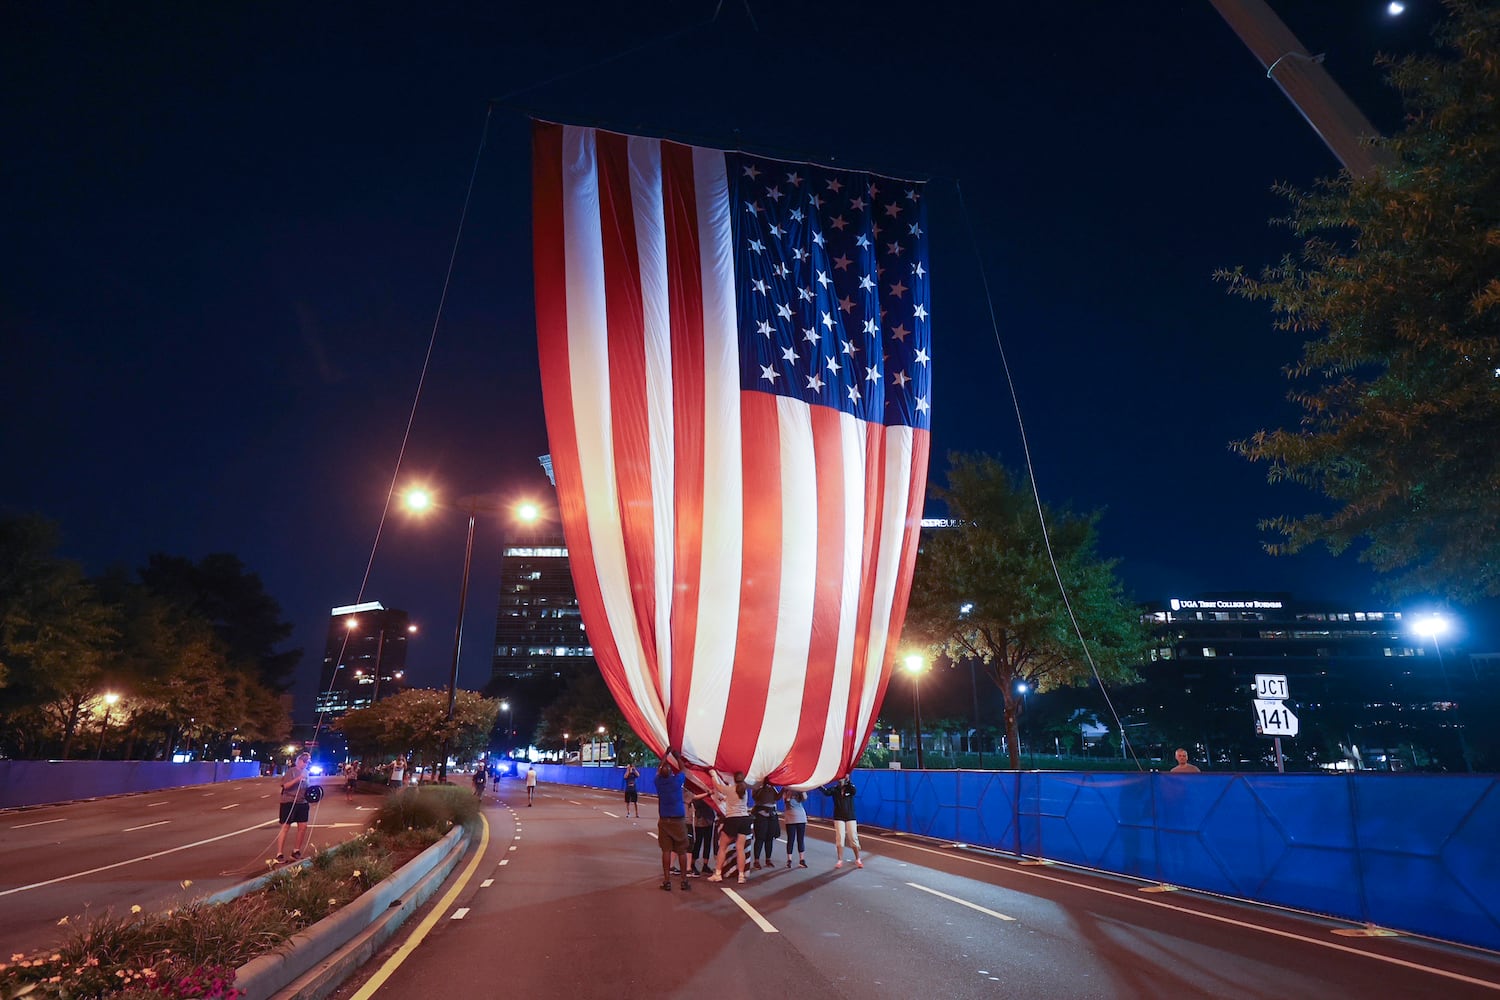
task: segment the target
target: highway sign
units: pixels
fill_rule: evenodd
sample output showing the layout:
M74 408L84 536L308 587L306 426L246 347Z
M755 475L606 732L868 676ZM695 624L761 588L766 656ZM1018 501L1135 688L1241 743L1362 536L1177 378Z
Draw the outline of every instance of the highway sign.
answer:
M1285 675L1271 675L1255 674L1255 698L1269 700L1285 700L1288 696L1287 680Z
M1296 716L1279 700L1256 698L1253 703L1256 719L1257 732L1262 736L1289 737L1297 737L1299 729L1299 722Z

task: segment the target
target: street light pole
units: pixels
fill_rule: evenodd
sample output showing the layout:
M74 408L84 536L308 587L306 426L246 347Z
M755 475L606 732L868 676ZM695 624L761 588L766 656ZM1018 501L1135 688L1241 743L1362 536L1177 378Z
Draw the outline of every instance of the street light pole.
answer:
M1017 729L1017 736L1022 748L1027 747L1027 742L1022 738L1026 724L1026 697L1029 687L1024 681L1017 685L1016 690L1021 696L1021 708L1019 722ZM1034 766L1034 755L1032 762Z
M916 731L915 735L917 755L917 765L919 770L924 770L921 711L920 713L920 676L927 666L924 658L917 654L907 656L904 662L905 667L912 676L913 682L914 710Z
M1415 631L1432 639L1445 689L1445 693L1449 703L1455 706L1455 721L1460 751L1464 761L1466 772L1472 773L1472 766L1466 744L1462 722L1456 711L1457 703L1453 696L1451 682L1447 674L1439 642L1439 636L1448 630L1448 620L1435 614L1417 622ZM1387 749L1387 760L1389 768L1390 750Z
M102 759L102 752L111 710L113 706L119 699L119 695L113 692L103 695L106 708L101 725L101 731L96 756L96 760Z
M448 695L444 734L439 765L439 783L446 783L447 765L450 742L450 732L455 709L456 691L463 627L477 513L477 498L466 498L468 504L469 516L459 599L459 609L450 674L447 691Z

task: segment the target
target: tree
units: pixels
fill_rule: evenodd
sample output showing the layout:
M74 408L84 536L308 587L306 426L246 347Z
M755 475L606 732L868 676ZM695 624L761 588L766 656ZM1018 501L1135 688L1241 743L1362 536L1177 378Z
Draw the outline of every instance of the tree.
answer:
M615 744L617 759L644 762L648 761L649 749L627 724L625 717L618 707L601 675L595 671L579 671L571 677L564 693L544 709L536 729L535 742L539 745L561 745L564 732L569 734L569 742L575 744L597 738L600 726Z
M453 719L447 720L447 692L427 689L410 689L382 699L376 704L349 712L334 722L332 728L344 734L352 754L364 757L414 755L415 760L432 766L438 762L442 745L446 737L451 755L461 759L476 757L485 752L500 709L499 700L483 698L476 693L462 690L456 692Z
M117 635L114 611L102 602L78 565L56 556L57 528L49 522L36 517L0 518L0 690L0 714L8 723L5 744L28 756L38 756L49 739L57 739L63 759L70 755L74 736L90 699L102 693L98 688L103 664Z
M227 553L210 554L197 563L185 558L156 553L149 557L148 564L138 572L147 589L173 603L181 612L208 621L224 644L230 662L254 668L261 682L274 691L286 690L289 675L301 660L302 650L277 651L275 647L286 640L293 632L292 624L283 620L279 603L267 593L259 576L248 570L238 557Z
M1500 378L1500 59L1500 6L1445 0L1451 17L1435 34L1452 57L1425 56L1382 62L1406 106L1406 127L1382 142L1396 162L1373 177L1324 180L1311 192L1277 186L1292 208L1286 223L1304 245L1254 280L1238 268L1217 273L1235 295L1270 303L1277 328L1311 336L1286 376L1298 384L1288 397L1304 411L1299 427L1260 431L1230 447L1253 461L1268 463L1269 481L1300 483L1331 501L1333 512L1266 518L1260 527L1281 537L1264 545L1273 554L1294 553L1319 542L1338 555L1358 543L1360 560L1390 576L1383 587L1392 597L1432 592L1460 602L1500 594Z
M1034 691L1088 683L1093 675L1068 610L1070 604L1102 680L1128 682L1146 644L1139 613L1124 597L1112 562L1095 553L1097 513L1085 516L1042 508L1050 534L1050 550L1032 493L1016 485L999 461L985 456L951 454L946 487L932 487L932 496L945 502L957 526L936 531L919 551L906 625L909 635L934 653L959 661L973 657L1002 692L1011 768L1020 769L1017 720L1022 700L1017 684L1023 682ZM1059 575L1068 600L1059 590Z

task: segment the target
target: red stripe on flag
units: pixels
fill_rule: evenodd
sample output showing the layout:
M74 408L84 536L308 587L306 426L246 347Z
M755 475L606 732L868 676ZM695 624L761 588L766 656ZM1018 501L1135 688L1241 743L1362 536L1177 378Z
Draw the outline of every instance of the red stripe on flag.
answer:
M614 133L596 131L606 310L608 328L611 425L616 488L632 605L648 673L654 676L660 664L656 651L654 508L652 494L648 402L640 264L631 198L628 138Z
M780 438L777 396L755 391L741 391L741 413L743 516L744 525L738 632L726 713L715 764L727 770L749 770L764 720L779 611L782 533Z
M816 769L825 739L841 626L841 606L844 599L843 575L846 498L848 494L843 449L843 419L837 409L814 405L810 409L815 461L818 545L815 592L807 664L797 731L783 767L773 775L778 783L801 784Z
M664 141L661 148L669 288L673 393L675 542L672 632L672 673L667 724L669 745L681 748L692 681L702 566L702 549L705 405L703 281L692 148Z
M584 620L598 624L587 634L605 678L622 676L622 661L610 630L596 570L587 519L573 411L569 356L563 204L562 126L533 123L534 273L539 359L547 424L559 500L559 512L566 536L575 588ZM628 721L636 731L645 731L644 716L630 701L616 694Z
M881 682L874 704L880 706L883 702L898 652L919 547L930 445L930 430L913 427L912 432L912 454L908 488L909 492L894 602L888 626L889 634ZM857 746L866 746L876 723L877 712L872 714Z

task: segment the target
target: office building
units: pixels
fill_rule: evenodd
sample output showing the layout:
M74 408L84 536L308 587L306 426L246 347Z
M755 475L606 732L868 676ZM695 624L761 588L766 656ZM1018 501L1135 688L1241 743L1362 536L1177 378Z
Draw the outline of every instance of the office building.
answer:
M1229 770L1267 763L1271 758L1271 739L1258 735L1253 701L1256 675L1285 676L1288 708L1298 717L1299 736L1282 740L1284 753L1302 770L1310 766L1345 769L1462 769L1460 710L1448 669L1459 658L1450 649L1445 663L1432 639L1415 633L1399 611L1359 609L1331 602L1301 601L1286 593L1203 593L1148 605L1142 619L1154 634L1128 723L1147 731L1130 736L1138 748L1143 738L1192 746L1195 756Z
M317 699L317 709L320 716L336 717L350 710L365 707L404 689L408 639L412 628L407 611L385 608L379 601L332 608Z

